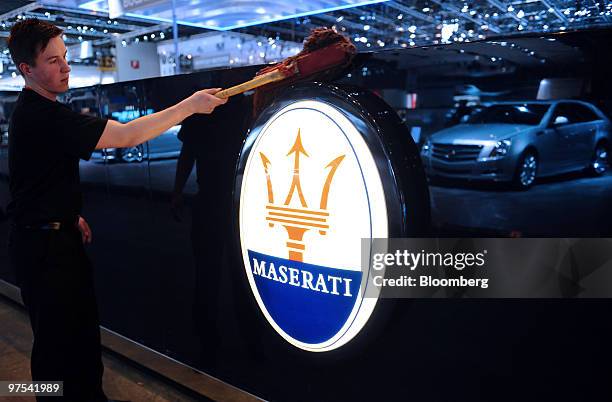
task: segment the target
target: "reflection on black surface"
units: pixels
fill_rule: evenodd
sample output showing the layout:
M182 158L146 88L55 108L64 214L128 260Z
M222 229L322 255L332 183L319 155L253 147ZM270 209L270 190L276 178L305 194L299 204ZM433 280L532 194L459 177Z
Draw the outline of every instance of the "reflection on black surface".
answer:
M610 164L612 90L607 70L611 60L609 53L601 52L601 47L610 45L610 32L598 31L577 35L557 35L553 37L511 38L475 43L414 49L405 52L387 51L362 60L362 65L352 71L350 79L374 89L398 110L403 120L422 147L422 157L432 184L432 215L437 233L501 235L604 235L610 233L610 208L604 200L612 198L607 174ZM406 71L405 79L393 85L383 75L391 69ZM580 218L562 212L569 208L577 212ZM509 190L531 188L527 193L515 193ZM516 198L522 201L511 203L506 200ZM387 61L386 68L381 66L380 59Z
M422 156L430 177L439 177L513 183L517 187L524 189L543 177L579 170L587 170L597 176L607 173L609 165L607 155L612 138L609 120L599 109L587 102L568 100L559 101L497 102L479 108L462 118L460 123L443 129L430 135L422 147ZM525 183L527 167L531 168L531 182ZM528 159L532 166L527 166Z
M550 109L550 104L526 103L510 103L508 104L495 104L481 109L470 114L464 122L467 124L502 124L525 125L539 125L545 114Z
M236 151L240 148L251 118L251 97L237 96L232 98L224 105L216 109L213 116L205 115L194 115L185 120L178 135L183 144L176 168L176 174L172 200L173 211L176 218L182 221L183 217L181 205L184 186L195 164L198 190L192 201L191 226L191 246L195 263L194 321L196 333L205 347L203 351L207 357L214 356L218 351L217 345L222 339L217 325L221 295L230 292L228 278L224 278L222 267L226 262L231 249L232 236L225 234L232 221L232 196Z

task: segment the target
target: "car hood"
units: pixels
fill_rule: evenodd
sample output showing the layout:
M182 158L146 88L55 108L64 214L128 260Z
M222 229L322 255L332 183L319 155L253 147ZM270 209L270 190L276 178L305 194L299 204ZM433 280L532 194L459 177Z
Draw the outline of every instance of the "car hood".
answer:
M503 124L461 124L444 129L433 134L430 138L432 142L442 143L469 142L497 141L506 139L520 133L534 128L536 126L525 125Z

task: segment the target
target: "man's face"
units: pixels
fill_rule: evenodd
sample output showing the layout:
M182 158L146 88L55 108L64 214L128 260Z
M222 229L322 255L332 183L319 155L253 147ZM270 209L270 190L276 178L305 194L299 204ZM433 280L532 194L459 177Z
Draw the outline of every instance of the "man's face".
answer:
M54 94L59 94L68 90L69 73L71 70L66 60L67 49L60 35L51 39L45 49L38 54L35 62L35 66L30 66L24 63L21 64L25 77L45 90Z

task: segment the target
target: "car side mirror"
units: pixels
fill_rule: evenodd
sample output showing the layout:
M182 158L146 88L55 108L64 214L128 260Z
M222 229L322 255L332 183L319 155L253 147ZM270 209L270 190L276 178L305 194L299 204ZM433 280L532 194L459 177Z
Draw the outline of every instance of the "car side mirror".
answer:
M569 123L569 119L567 117L563 116L557 116L554 121L552 125L555 126L563 125Z

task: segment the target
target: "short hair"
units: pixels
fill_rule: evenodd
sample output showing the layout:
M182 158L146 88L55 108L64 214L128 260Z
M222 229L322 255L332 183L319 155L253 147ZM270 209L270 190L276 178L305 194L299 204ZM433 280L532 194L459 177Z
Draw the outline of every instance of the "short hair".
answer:
M24 62L34 67L36 58L40 52L44 51L51 39L62 34L63 30L52 24L35 18L30 18L18 22L11 28L10 35L7 41L11 56L19 72L23 74L19 68L19 64Z

